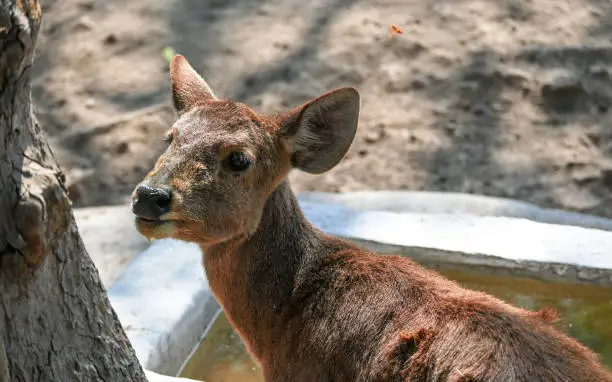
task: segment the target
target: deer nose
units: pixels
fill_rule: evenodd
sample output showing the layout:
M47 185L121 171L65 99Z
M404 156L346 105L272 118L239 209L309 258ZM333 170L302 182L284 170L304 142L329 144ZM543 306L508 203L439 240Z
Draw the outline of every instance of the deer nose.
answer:
M132 210L134 214L141 218L152 220L157 220L164 214L170 211L171 197L171 191L160 188L155 188L145 185L141 185L136 189L132 204Z

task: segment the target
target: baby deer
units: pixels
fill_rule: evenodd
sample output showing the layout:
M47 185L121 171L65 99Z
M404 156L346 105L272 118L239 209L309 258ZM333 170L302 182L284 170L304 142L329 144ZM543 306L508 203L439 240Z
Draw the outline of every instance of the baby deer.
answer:
M313 227L304 217L286 178L293 167L315 175L330 170L343 158L356 133L360 104L359 94L354 88L343 88L325 94L287 112L262 116L244 104L218 99L183 56L175 56L171 65L172 93L178 119L167 135L168 148L133 194L133 210L139 232L150 238L173 238L196 243L204 250L204 267L213 292L253 357L260 363L266 381L578 381L612 381L612 377L593 352L551 326L554 315L548 312L532 312L512 306L483 293L468 290L402 256L377 256L367 250L328 235Z

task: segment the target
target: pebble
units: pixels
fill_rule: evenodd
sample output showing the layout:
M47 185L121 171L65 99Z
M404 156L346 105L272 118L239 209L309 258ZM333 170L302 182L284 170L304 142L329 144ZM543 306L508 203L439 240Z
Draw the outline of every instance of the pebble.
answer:
M104 42L105 45L113 45L117 43L118 42L118 38L115 34L111 33L105 37Z

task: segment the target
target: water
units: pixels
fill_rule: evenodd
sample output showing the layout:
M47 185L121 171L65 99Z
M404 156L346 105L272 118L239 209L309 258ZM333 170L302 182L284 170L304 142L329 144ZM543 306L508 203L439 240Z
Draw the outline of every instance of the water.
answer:
M440 269L441 273L450 278L471 289L483 291L518 306L534 310L543 307L554 307L562 316L562 321L559 325L564 331L601 355L607 365L612 368L612 288L606 287L565 283L545 282L528 278L511 276L502 276L478 273L462 268ZM208 334L185 367L181 376L209 382L263 382L260 370L247 353L242 342L232 329L225 315L221 314L215 321Z
M260 368L253 362L246 350L242 341L232 328L224 313L221 313L214 322L208 333L202 341L179 376L209 382L264 382Z

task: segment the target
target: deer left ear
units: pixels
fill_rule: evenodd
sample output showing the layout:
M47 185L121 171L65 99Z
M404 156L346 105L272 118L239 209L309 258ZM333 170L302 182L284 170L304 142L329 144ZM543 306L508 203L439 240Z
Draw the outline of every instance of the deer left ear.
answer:
M176 55L172 60L170 69L171 75L172 90L174 106L178 114L182 114L189 111L199 104L216 99L212 91L206 82L193 68L184 56L180 55Z
M344 156L348 150L356 133L358 122L360 106L360 97L357 89L350 87L335 90L325 94L285 114L280 133L291 154L292 165L308 173L319 174L327 171L334 167Z

